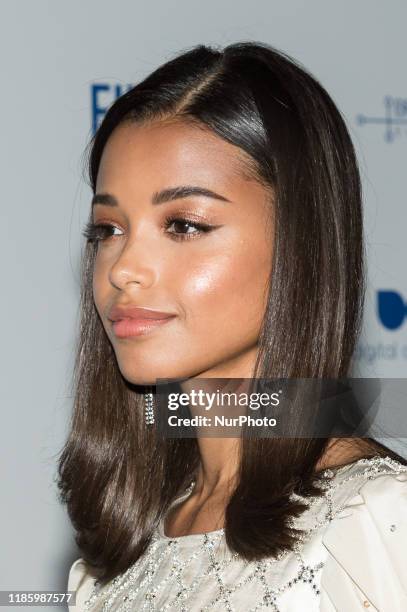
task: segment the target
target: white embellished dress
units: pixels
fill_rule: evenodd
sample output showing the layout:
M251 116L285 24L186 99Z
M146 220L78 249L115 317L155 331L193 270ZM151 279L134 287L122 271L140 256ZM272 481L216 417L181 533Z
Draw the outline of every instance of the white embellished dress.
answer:
M73 563L69 573L68 590L76 591L76 605L68 607L70 612L138 612L147 611L208 612L251 612L263 610L286 612L354 612L358 611L407 612L407 467L389 458L360 459L337 470L324 470L323 497L308 499L308 508L291 524L305 530L305 534L294 550L275 557L249 563L227 548L223 529L206 533L167 538L164 532L164 518L160 523L145 554L125 572L101 588L81 557ZM192 492L190 486L172 505L182 502Z

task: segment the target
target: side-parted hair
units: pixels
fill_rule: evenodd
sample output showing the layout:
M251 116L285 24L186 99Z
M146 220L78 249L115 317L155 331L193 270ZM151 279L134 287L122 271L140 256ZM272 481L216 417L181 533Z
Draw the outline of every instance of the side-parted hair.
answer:
M208 130L238 147L248 156L247 173L273 192L273 255L268 290L268 302L259 338L259 349L254 376L264 378L336 378L348 375L361 326L364 295L364 251L360 178L354 148L343 118L325 89L299 63L265 43L239 42L221 49L199 45L169 60L113 103L89 144L88 170L91 188L95 191L99 164L107 140L117 126L126 121L140 124L171 119L188 122ZM58 463L60 499L66 504L82 555L101 582L107 582L134 563L147 549L153 530L173 500L191 481L201 461L196 438L162 439L153 427L145 427L143 407L143 387L130 384L119 371L114 351L95 308L92 289L92 277L97 245L89 240L82 259L81 314L73 376L74 406L70 431ZM291 549L298 535L290 529L290 521L307 507L290 499L291 494L317 495L315 467L328 445L328 438L299 439L242 439L239 481L226 507L225 534L228 546L250 561ZM371 440L366 440L365 456L383 454L402 459Z

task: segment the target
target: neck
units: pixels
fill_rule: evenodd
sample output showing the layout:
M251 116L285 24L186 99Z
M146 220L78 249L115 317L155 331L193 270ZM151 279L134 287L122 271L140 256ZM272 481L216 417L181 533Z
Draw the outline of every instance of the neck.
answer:
M228 490L235 483L240 464L241 437L221 437L228 429L222 430L220 426L213 425L209 427L196 427L197 439L201 459L194 491L204 497ZM248 393L255 362L257 351L253 349L228 363L206 371L180 384L183 392L200 391L208 395L204 406L189 406L191 417L203 415L210 417L215 413L227 416L236 416L236 410L233 406L219 405L217 399L221 393Z

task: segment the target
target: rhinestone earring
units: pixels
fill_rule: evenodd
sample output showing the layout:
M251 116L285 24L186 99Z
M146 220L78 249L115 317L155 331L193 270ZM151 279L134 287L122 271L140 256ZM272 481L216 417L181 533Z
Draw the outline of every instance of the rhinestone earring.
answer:
M145 417L145 421L146 425L150 425L154 424L155 419L154 418L154 397L152 392L145 392L144 395Z

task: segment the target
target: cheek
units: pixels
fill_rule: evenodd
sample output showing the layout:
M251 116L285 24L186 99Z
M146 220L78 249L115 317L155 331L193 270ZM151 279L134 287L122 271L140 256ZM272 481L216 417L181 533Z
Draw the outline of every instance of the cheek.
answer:
M270 257L267 244L260 249L247 248L239 243L239 247L207 256L194 264L190 261L183 273L182 294L179 298L185 309L186 320L203 326L207 330L213 329L222 330L232 326L236 331L236 325L252 326L257 327L263 316L265 305L265 291L270 271Z
M93 289L93 296L96 308L100 315L105 302L109 295L108 268L104 265L100 258L96 257L94 264L93 271L92 285Z

